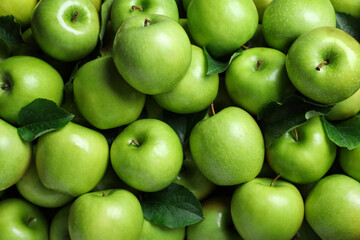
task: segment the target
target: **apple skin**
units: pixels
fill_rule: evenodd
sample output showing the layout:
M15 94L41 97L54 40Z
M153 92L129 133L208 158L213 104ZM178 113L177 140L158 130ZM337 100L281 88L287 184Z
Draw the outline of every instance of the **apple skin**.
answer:
M0 240L17 240L21 239L34 240L48 240L48 223L46 218L40 209L22 199L18 198L9 198L0 202Z
M222 57L230 54L239 48L252 38L257 28L258 22L258 15L255 4L252 0L197 0L195 1L191 1L187 9L187 16L190 32L194 40L198 46L206 48L213 57Z
M183 160L183 152L181 143L179 137L171 127L162 121L154 119L142 119L134 122L125 128L115 139L111 146L110 155L112 165L114 170L123 182L138 190L146 192L154 192L163 189L172 183L180 171ZM138 143L132 143L132 140Z
M144 219L142 230L140 235L139 240L152 240L156 239L163 240L184 240L185 238L185 227L181 228L179 228L171 229L161 225L157 225L148 221L148 220Z
M286 55L277 50L269 48L258 47L246 50L232 61L229 67L226 71L225 80L227 90L232 100L239 106L253 115L257 115L263 107L272 101L281 102L286 97L295 93L296 91L287 76L285 64Z
M146 97L145 95L135 90L124 81L118 72L111 57L107 56L90 61L81 66L76 75L73 83L74 89L73 88L75 102L78 109L82 116L91 124L97 128L102 129L108 129L126 125L136 120L139 116L144 106Z
M314 117L296 129L298 136L298 140L294 135L294 131L292 130L286 133L268 148L266 150L266 159L273 170L278 173L282 173L282 177L294 183L298 183L303 184L315 182L324 176L330 168L335 160L337 148L335 144L327 137L327 134L319 117Z
M63 97L63 89L64 85L61 77L57 71L47 63L35 57L23 56L17 56L8 58L0 64L0 117L11 123L17 123L18 114L21 108L30 103L37 98L45 98L53 101L59 106Z
M47 188L57 191L69 194L73 196L78 196L87 192L94 188L104 175L108 163L109 149L108 143L103 135L91 129L70 122L63 128L57 131L51 132L44 135L39 138L36 153L36 165L39 177L43 185Z
M256 122L248 112L236 107L229 107L222 110L214 116L198 122L191 132L190 137L190 145L191 153L196 164L205 177L214 183L223 186L239 184L250 180L256 177L261 170L264 160L265 149L263 137L259 127Z
M259 23L263 22L262 21L263 15L266 9L273 0L253 0L257 9L259 17Z
M39 0L14 0L10 1L6 0L0 0L0 16L13 15L16 21L17 22L23 27L29 26L33 12L34 9L38 1Z
M207 75L207 63L204 51L200 48L192 44L192 53L191 64L186 74L175 87L168 92L153 96L156 102L163 108L175 113L186 114L198 112L210 106L210 105L214 100L216 98L219 86L219 78L218 74Z
M304 217L304 203L300 193L294 185L283 180L276 180L271 187L272 179L266 178L256 178L239 186L234 192L231 203L231 213L234 224L237 230L244 239L251 239L284 240L291 239L297 232L300 228Z
M54 216L51 221L49 231L49 240L70 240L70 237L68 229L68 218L70 210L71 204L69 204L59 209Z
M360 239L360 203L360 183L352 178L341 174L334 174L321 179L309 194L305 202L305 213L306 219L311 227L319 236L322 240Z
M25 173L30 164L31 160L32 151L31 144L23 141L18 134L16 128L1 119L0 120L0 179L0 191L4 190L10 187L16 183Z
M143 212L139 201L133 194L126 190L118 189L113 190L108 190L97 192L86 193L76 199L70 209L68 220L69 231L71 239L82 239L93 240L103 239L112 240L119 239L138 240L140 235L143 223Z
M262 21L264 37L270 47L274 48L286 53L293 42L302 34L319 27L325 26L336 27L336 18L334 8L329 0L320 0L316 1L310 0L274 0L269 4L264 13ZM323 42L320 40L316 40L320 46ZM312 49L316 49L315 45Z
M345 171L345 173L356 180L360 182L360 147L350 150L346 149L348 148L340 148L338 157L341 168Z
M333 104L339 102L348 98L356 92L360 86L360 68L357 67L360 65L360 45L355 39L345 32L339 29L331 27L320 27L301 35L293 44L289 50L286 60L286 66L288 75L295 88L307 97L315 101L326 104ZM324 61L328 63L321 66ZM321 69L317 70L318 66Z
M102 2L102 0L90 0L96 8L97 11L99 12L101 8Z
M31 27L34 37L36 41L44 52L56 59L66 62L79 60L89 54L96 46L100 29L99 16L96 8L90 0L59 0L55 1L49 0L42 0L36 7L32 16Z
M179 13L176 1L172 0L168 1L160 0L115 0L111 8L111 24L114 31L117 32L117 31L123 22L132 17L138 15L142 15L155 14L167 16L175 21L179 21ZM133 6L140 7L141 9L134 9L133 11Z
M360 110L360 89L348 98L335 104L327 115L325 116L327 120L334 121L347 119L357 114Z
M202 207L204 216L204 220L198 223L191 225L187 227L187 240L219 239L220 240L240 240L242 239L236 230L232 222L230 210L230 206L231 198L227 196L222 196L218 195L208 199L202 203Z
M347 0L330 0L336 12L342 12L347 13L351 15L356 18L360 18L360 3L359 1Z
M163 93L172 89L183 77L186 73L191 63L191 45L188 37L185 31L179 23L163 15L138 15L129 19L121 25L114 39L113 52L113 58L116 66L121 76L133 87L139 91L146 94L153 95Z

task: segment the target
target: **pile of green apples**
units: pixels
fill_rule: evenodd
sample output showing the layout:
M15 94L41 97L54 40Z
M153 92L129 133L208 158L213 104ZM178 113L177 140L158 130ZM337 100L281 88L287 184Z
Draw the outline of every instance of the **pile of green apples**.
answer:
M338 20L339 15L360 24L360 2L352 0L67 0L0 0L0 240L41 239L60 240L122 239L135 240L212 240L240 239L283 240L298 239L351 240L360 239L360 128L353 130L357 146L351 149L339 146L329 137L323 120L335 122L357 117L360 110L360 56L359 33ZM330 109L326 114L307 114L304 124L292 127L271 143L267 142L259 116L271 103L280 105L294 95L312 104ZM280 125L289 125L286 119ZM177 222L176 228L168 222Z

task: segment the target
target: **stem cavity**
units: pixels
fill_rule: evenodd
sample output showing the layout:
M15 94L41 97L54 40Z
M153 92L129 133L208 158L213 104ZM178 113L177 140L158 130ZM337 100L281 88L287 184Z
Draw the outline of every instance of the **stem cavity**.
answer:
M131 7L131 11L140 10L138 11L143 11L143 8L142 8L138 6L135 6L135 5Z
M73 18L70 20L73 22L75 22L77 18L78 14L78 11L75 11Z
M316 69L318 71L320 71L323 66L328 64L328 61L326 60L324 61L317 66Z
M282 174L280 172L272 181L270 184L270 187L274 186L273 185L276 181L277 180L281 177Z
M27 227L31 222L38 220L34 217L30 217L26 222Z
M5 91L6 92L10 90L10 84L9 83L5 81L1 86L1 90Z
M150 20L146 18L144 22L144 27L146 27L150 25Z
M135 146L139 147L142 145L135 140L131 140L130 143L130 145L137 145Z

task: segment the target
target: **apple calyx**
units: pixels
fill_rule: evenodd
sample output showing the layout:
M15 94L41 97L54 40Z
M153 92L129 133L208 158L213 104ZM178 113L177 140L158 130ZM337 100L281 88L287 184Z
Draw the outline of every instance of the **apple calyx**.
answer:
M78 15L78 11L75 11L73 18L70 20L74 23L76 20Z
M10 84L9 83L5 81L1 86L1 90L5 91L6 92L10 90Z
M137 145L135 146L139 147L142 145L140 143L135 140L131 140L130 143L130 145Z
M146 18L145 17L144 26L144 27L148 27L150 24L150 20Z
M131 11L140 10L138 11L143 11L143 8L142 8L138 6L135 6L135 5L131 7Z
M273 185L282 175L280 172L272 181L270 184L270 187L274 186Z
M328 61L326 60L324 61L317 66L316 69L318 71L322 70L321 69L324 65L328 65Z
M257 63L256 67L256 71L259 71L263 62L260 60L258 60Z
M35 217L31 217L26 221L25 225L26 224L28 227L31 222L35 222L37 219Z

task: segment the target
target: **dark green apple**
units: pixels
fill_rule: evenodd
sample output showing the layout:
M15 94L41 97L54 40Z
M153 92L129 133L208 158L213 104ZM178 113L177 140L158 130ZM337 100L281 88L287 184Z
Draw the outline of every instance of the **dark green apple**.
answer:
M161 15L137 15L122 24L117 33L114 40L113 53L113 58L116 66L121 76L133 87L139 91L146 94L153 95L163 93L172 89L185 75L191 63L191 45L188 37L185 31L178 22L168 17Z
M346 149L348 148L340 148L338 157L341 168L346 172L346 174L360 182L360 147L350 150Z
M191 0L182 0L182 1L183 6L185 10L186 12L189 4L190 4Z
M70 240L70 237L68 229L68 218L71 205L72 204L69 204L59 209L52 219L50 224L49 233L49 240Z
M162 240L184 240L185 238L185 227L181 228L177 228L171 229L167 227L149 222L148 220L144 219L144 220L139 240L153 240L157 239Z

